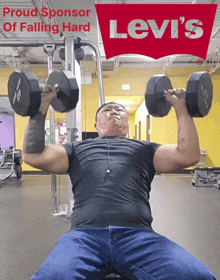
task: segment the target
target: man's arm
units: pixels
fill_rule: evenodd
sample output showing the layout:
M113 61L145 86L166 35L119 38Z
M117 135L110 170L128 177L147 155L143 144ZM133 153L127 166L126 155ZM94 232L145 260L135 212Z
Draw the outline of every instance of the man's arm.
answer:
M35 116L31 117L25 133L22 152L22 157L23 161L33 167L47 171L53 173L64 173L68 170L69 164L68 157L66 151L62 146L54 144L55 145L47 145L45 148L45 121L47 112L50 104L53 99L56 98L56 91L54 88L50 88L53 90L43 97L42 98L41 105L39 111Z
M164 145L157 149L154 156L154 167L157 172L162 173L170 172L182 169L196 164L200 159L200 152L199 141L197 131L194 122L192 118L188 113L185 102L185 99L181 98L176 98L172 95L179 92L183 92L185 90L170 90L167 94L166 98L171 104L175 109L177 117L178 125L178 137L176 146L170 146Z

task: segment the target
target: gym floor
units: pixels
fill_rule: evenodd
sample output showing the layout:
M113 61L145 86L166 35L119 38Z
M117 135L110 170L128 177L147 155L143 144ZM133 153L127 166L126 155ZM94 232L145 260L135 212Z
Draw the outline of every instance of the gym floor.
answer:
M51 175L23 175L21 180L11 178L4 182L0 182L0 235L1 239L0 246L0 279L5 280L29 280L53 248L58 238L70 229L70 219L64 216L53 216L51 213ZM151 195L151 203L154 219L153 226L154 230L166 236L183 247L203 262L210 271L215 275L216 279L220 279L220 192L217 188L205 187L193 187L191 183L192 175L176 174L174 175L157 175L153 181ZM60 203L68 202L68 180L67 175L62 175L57 177L58 188L60 189Z

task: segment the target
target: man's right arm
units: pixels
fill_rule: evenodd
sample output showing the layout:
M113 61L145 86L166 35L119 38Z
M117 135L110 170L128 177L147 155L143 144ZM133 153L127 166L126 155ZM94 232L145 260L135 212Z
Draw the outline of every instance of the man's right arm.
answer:
M174 89L168 91L166 97L167 99L175 109L177 118L178 126L178 134L177 145L164 145L158 148L154 155L154 166L156 171L160 173L167 173L179 170L195 165L199 161L200 157L200 151L199 140L197 130L192 117L189 114L186 106L185 99L181 98L177 98L176 95L181 94L181 92L185 92L185 89Z
M35 168L39 169L53 173L66 173L69 167L68 157L66 151L62 146L55 144L51 145L46 145L42 153L36 154L30 154L23 152L22 157L24 162Z
M60 145L54 144L45 146L45 121L47 112L50 104L53 99L56 98L56 90L52 87L52 91L42 98L41 105L39 111L35 116L31 117L25 133L22 152L22 157L23 161L33 167L47 171L53 173L66 173L69 167L69 163L68 156L65 149Z

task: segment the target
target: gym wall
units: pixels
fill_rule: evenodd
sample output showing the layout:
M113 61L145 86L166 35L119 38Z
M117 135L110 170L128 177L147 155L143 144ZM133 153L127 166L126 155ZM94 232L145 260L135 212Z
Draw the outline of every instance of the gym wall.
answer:
M139 93L143 93L143 101L135 113L129 115L129 137L132 138L135 136L135 124L139 130L139 122L141 122L141 140L146 140L146 120L147 112L145 106L144 96L147 80L153 75L161 73L162 69L156 68L148 69L120 68L117 73L103 74L104 82L105 96L114 96L121 92L121 84L126 83L130 83L131 87L130 93L126 91L122 94L132 97ZM201 149L208 151L206 166L220 166L220 152L219 148L220 130L219 105L220 99L220 85L219 74L212 75L214 94L213 104L211 109L209 115L201 119L194 119L199 133ZM95 119L95 113L99 105L99 96L98 79L94 76L92 85L82 86L82 131L92 132L96 131L94 127ZM172 108L169 115L163 118L156 118L150 117L151 123L151 131L150 140L164 144L176 144L177 134L177 123L174 110ZM190 74L196 71L203 71L208 69L194 68L170 68L166 74L170 77L174 87L185 87ZM15 115L15 126L16 148L21 149L23 140L24 132L28 121L28 117L23 117ZM4 68L0 70L1 77L0 82L0 95L6 95L8 78L13 69ZM47 76L47 69L43 68L30 69L40 78ZM23 171L37 170L23 163ZM66 114L56 113L56 118L66 118ZM49 113L47 117L49 118Z
M88 85L84 86L84 84L81 88L82 100L82 131L92 132L96 132L96 130L94 126L95 122L95 114L99 106L99 92L98 79L93 77L92 80L92 85Z
M96 130L94 126L95 122L95 116L96 112L99 107L99 90L98 79L94 76L92 80L92 85L82 86L81 90L82 94L82 131L92 132L96 132ZM111 90L107 91L106 87L107 88L111 88L111 85L116 81L116 77L113 78L109 77L104 77L104 90L106 98L108 94ZM129 137L133 139L134 131L134 114L129 114ZM113 96L114 92L113 90L111 96ZM119 85L119 90L121 87L121 85ZM115 99L117 102L117 97Z

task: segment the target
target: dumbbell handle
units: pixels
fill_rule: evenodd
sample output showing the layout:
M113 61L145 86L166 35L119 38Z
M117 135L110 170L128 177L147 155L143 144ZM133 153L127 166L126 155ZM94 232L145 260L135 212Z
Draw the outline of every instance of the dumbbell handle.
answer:
M43 83L39 84L39 85L41 92L41 93L45 94L43 93L48 93L52 91L51 89L48 91L46 91L46 87L50 85L48 84ZM54 87L55 88L57 93L59 92L59 89L58 84L55 84Z
M175 95L172 96L175 98L180 98L185 99L186 97L186 92L184 93L182 93L177 96ZM162 91L164 92L164 97L166 97L167 91L166 90Z

